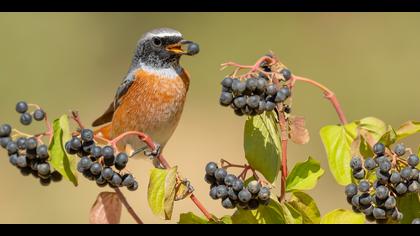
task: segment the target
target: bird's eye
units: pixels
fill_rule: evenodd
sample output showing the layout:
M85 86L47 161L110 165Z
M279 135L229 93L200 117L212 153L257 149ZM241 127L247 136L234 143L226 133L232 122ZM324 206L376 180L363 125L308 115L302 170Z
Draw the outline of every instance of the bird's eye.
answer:
M162 42L159 38L153 38L153 41L152 41L155 46L159 46L163 43Z

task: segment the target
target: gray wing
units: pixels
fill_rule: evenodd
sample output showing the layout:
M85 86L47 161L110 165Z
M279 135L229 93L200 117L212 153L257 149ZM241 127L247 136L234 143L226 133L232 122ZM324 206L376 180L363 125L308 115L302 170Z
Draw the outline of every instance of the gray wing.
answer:
M133 83L135 79L135 73L131 72L133 73L129 73L118 88L113 102L110 105L106 111L98 118L92 123L93 128L94 127L98 126L111 122L115 111L120 104L120 101L123 95L127 93L128 90Z

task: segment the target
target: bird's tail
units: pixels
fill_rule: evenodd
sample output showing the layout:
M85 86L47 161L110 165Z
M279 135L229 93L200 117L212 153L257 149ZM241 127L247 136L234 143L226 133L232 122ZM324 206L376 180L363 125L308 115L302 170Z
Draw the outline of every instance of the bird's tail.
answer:
M105 125L95 130L94 129L94 134L97 135L99 135L104 138L108 140L111 140L112 138L111 131L111 127L112 123L109 123Z

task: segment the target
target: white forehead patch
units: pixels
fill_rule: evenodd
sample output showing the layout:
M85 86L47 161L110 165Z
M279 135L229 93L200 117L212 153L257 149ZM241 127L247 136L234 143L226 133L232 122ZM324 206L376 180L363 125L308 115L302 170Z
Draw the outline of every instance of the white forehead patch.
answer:
M155 37L183 37L181 33L173 29L167 28L158 28L160 29L155 29L144 34L141 40L146 40Z

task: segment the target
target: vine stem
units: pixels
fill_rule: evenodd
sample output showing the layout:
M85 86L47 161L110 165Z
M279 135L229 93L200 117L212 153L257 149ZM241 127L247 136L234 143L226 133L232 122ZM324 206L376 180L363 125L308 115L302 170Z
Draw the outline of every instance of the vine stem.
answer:
M345 115L337 98L335 94L329 89L325 86L318 82L310 79L294 75L292 75L292 86L294 85L295 81L300 81L308 83L317 87L321 89L324 93L325 98L327 98L331 103L335 109L337 114L339 117L341 124L343 125L348 123Z
M125 137L129 135L137 135L141 141L142 140L151 150L156 150L156 146L152 139L144 133L136 131L131 131L124 133L117 137L113 140L111 142L112 145L116 145L117 142L121 140ZM190 198L193 202L205 216L208 220L214 220L214 218L207 210L204 206L197 198L193 193L191 193ZM161 153L158 157L156 157L163 166L166 169L170 169L171 167L169 163L167 161Z
M131 206L128 202L122 191L117 187L118 188L114 188L114 190L122 203L137 224L143 224L143 222L138 215ZM84 126L80 119L79 115L77 111L72 111L71 114L72 114L71 118L76 122L80 129L83 129L84 127ZM102 138L100 138L103 140L106 140Z
M118 196L120 200L127 210L132 217L136 222L138 224L143 224L143 222L139 217L134 210L130 205L126 199L124 195L118 187L114 189L116 190L115 191Z

